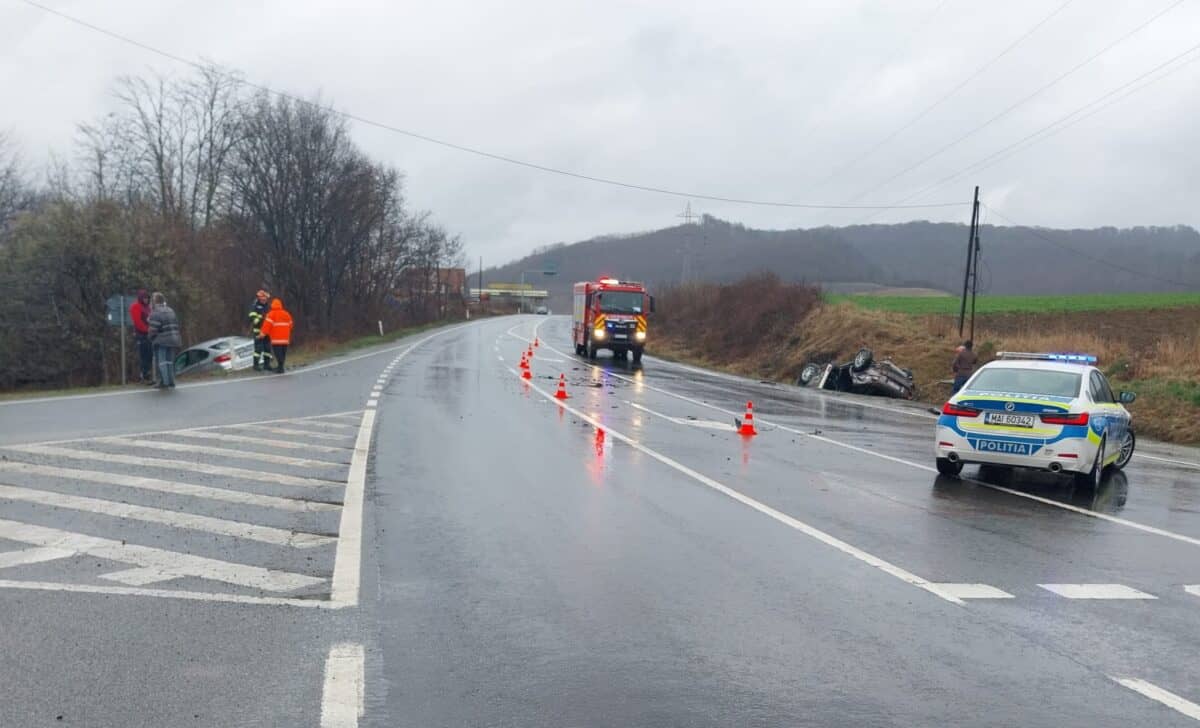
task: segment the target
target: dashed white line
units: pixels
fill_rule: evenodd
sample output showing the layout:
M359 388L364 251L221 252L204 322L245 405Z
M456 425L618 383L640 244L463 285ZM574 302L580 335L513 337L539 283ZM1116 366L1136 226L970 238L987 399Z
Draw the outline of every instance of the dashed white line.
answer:
M140 476L26 463L12 460L2 460L0 464L0 472L8 472L51 477L77 481L100 483L141 490L148 490L172 494L289 511L312 512L335 510L341 507L336 504L265 495L223 488L196 485Z
M367 408L372 409L376 408L379 400L376 398L370 398L367 403Z
M991 585L975 583L938 583L937 586L944 591L961 599L1010 599L1015 597L1011 594Z
M1110 676L1112 680L1129 689L1166 706L1185 716L1200 721L1200 706L1182 697L1144 680L1135 678L1125 678Z
M364 672L365 654L362 644L343 644L333 645L325 662L324 679L321 706L321 728L357 728L359 719L365 715L365 676Z
M1105 600L1153 600L1158 598L1123 584L1038 584L1041 588L1068 599Z
M1200 585L1186 585L1182 588L1188 593L1192 595L1200 597Z
M201 515L86 497L32 489L0 483L0 498L53 507L158 524L278 545L306 548L332 543L335 539L327 536L301 532Z

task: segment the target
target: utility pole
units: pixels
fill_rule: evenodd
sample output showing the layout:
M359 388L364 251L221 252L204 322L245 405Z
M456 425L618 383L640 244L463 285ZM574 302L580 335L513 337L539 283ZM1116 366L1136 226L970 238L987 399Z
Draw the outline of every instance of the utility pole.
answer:
M684 245L681 266L681 285L686 283L690 273L691 240L689 232L685 231L684 236ZM694 219L699 216L693 213L690 201L685 206L682 213L675 216L678 218L682 218L685 225L692 225Z
M975 186L974 197L969 235L962 296L960 308L959 327L959 337L963 338L968 292L970 292L972 304L971 325L971 334L973 338L975 299L977 284L977 267L979 255L978 244L979 187Z

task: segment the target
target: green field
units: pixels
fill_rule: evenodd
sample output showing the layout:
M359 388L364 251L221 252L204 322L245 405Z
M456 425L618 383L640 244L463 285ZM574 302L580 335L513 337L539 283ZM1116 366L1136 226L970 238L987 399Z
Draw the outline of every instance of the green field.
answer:
M1200 292L1150 293L1093 294L1051 296L979 296L976 304L978 313L1030 313L1171 308L1189 306L1200 306ZM860 295L828 295L828 302L850 302L864 308L914 314L958 314L960 303L958 297L886 296Z

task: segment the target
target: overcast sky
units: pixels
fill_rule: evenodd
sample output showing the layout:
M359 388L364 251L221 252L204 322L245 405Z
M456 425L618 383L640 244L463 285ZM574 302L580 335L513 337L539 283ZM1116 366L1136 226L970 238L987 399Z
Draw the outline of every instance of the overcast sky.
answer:
M804 203L896 203L1056 121L1199 43L1200 0L1185 0L1148 26L993 123L893 181L886 181L1047 85L1176 1L1075 0L965 87L881 147L862 157L1052 13L1063 0L893 0L805 2L490 0L419 2L235 2L228 0L75 2L39 0L52 7L186 58L209 59L241 70L250 80L304 96L319 94L342 110L408 130L540 164L639 184L717 196ZM984 200L1023 224L1063 227L1200 224L1200 93L1200 62L1195 62L1023 152L910 199L909 203L963 201L961 208L887 211L811 211L692 200L692 209L764 229L918 219L967 221L971 185L982 185ZM410 200L462 235L472 262L498 263L523 255L536 245L675 225L687 199L600 185L505 164L355 124L354 137L370 154L405 171ZM14 136L35 169L52 151L69 154L76 124L110 110L113 78L153 70L186 74L187 69L14 0L0 0L0 128Z

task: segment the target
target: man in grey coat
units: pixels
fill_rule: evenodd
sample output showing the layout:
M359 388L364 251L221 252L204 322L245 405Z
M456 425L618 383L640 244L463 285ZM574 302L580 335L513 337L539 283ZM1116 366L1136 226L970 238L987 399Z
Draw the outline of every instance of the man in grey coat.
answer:
M159 375L159 388L175 388L174 360L181 346L181 337L178 319L173 309L168 306L164 294L155 291L151 299L152 308L148 321L149 337L154 349L154 356Z

